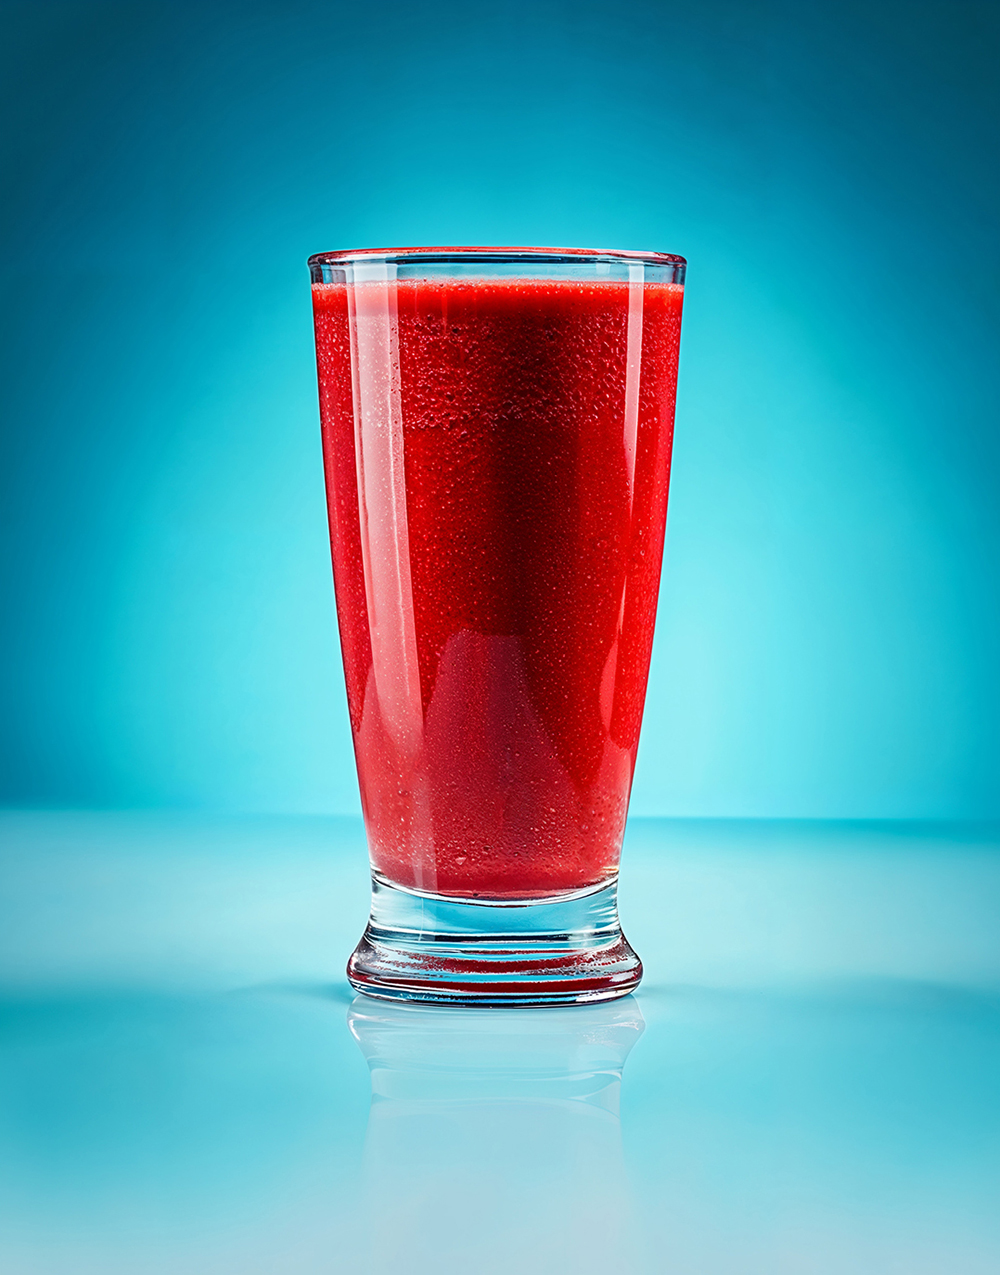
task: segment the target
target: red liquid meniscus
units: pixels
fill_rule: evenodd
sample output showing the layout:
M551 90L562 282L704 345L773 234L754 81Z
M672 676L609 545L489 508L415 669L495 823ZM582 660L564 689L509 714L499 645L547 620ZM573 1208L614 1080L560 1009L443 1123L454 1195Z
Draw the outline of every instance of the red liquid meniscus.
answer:
M652 643L665 525L683 288L656 282L441 278L313 285L325 464L338 615L362 801L374 869L396 885L464 898L528 900L599 884L616 874L637 747Z

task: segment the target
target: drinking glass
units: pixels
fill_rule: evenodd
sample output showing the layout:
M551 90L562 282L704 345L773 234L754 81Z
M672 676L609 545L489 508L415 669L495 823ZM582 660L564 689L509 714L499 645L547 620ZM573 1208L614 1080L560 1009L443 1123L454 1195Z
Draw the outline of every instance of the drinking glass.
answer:
M310 258L324 455L337 608L348 701L372 870L372 916L347 968L355 989L382 998L478 1004L595 1002L627 994L638 984L642 966L621 931L617 910L618 867L647 682L665 529L685 261L660 253L527 248L412 248L324 253Z

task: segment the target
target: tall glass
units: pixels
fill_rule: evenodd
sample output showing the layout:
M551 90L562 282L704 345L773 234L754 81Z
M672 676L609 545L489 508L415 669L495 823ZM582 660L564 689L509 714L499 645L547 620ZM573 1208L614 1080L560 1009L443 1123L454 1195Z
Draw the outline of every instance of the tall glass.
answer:
M340 636L373 881L371 920L347 968L354 988L379 997L466 1003L562 1003L609 999L631 991L642 967L620 930L616 899L618 866L645 695L664 538L685 262L667 254L522 248L423 248L325 253L310 258L329 515Z

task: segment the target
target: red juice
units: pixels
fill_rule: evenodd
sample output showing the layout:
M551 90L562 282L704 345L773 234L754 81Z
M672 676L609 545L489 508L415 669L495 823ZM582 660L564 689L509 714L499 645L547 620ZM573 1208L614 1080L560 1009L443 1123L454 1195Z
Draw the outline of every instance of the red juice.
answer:
M664 538L683 288L673 283L497 278L313 284L324 452L338 616L360 787L373 868L396 885L464 898L529 900L603 883L617 872L647 681Z

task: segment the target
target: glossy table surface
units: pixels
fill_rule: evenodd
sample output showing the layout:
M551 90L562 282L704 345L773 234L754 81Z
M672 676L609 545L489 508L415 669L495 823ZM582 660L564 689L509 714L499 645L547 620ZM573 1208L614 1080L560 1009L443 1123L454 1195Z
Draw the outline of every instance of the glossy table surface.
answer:
M397 1008L351 994L341 970L367 916L364 837L357 820L223 819L175 814L0 813L0 1269L7 1275L207 1275L365 1271L669 1272L678 1275L996 1275L1000 1257L1000 831L971 826L635 821L627 838L620 899L624 925L647 970L638 995L603 1006L531 1011Z

